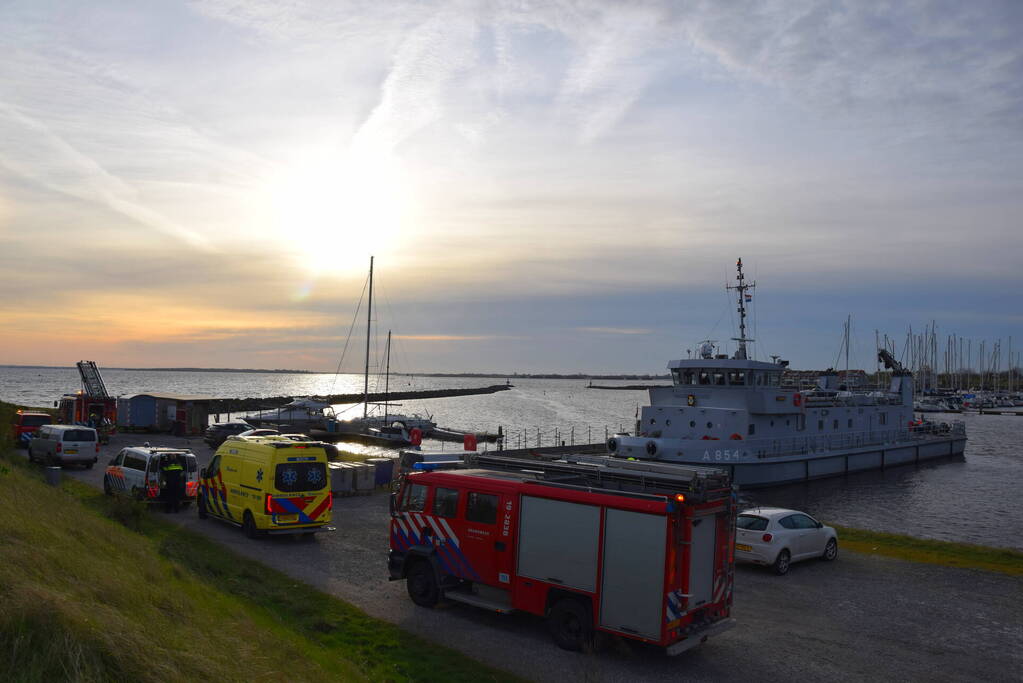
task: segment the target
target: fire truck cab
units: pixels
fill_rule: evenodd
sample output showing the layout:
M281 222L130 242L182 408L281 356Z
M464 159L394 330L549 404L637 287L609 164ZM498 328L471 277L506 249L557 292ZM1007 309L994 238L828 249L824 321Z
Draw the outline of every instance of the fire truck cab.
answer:
M480 454L467 456L466 465L456 468L420 463L418 471L404 476L391 502L389 578L406 581L409 596L417 605L432 607L444 598L501 612L522 611L545 617L555 642L567 650L592 648L597 633L613 634L663 647L669 655L676 655L735 625L731 616L735 501L727 471L710 468L612 460L604 456L580 456L581 460L536 460Z

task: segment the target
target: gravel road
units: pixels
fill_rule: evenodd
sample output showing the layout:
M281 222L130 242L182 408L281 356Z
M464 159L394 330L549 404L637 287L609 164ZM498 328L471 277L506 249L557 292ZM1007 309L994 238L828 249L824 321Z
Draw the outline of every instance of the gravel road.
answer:
M286 536L249 541L236 528L214 520L199 521L193 508L169 518L226 546L240 554L273 567L362 608L365 612L494 666L536 681L653 681L745 679L767 681L830 680L1023 681L1023 580L994 573L949 568L845 552L834 563L808 562L794 565L788 576L777 577L763 569L739 565L736 574L733 614L739 626L680 657L668 658L655 648L631 643L616 643L610 650L592 656L563 652L552 643L541 619L525 614L497 615L459 604L432 609L418 608L407 599L403 582L388 582L386 566L388 501L385 493L334 500L334 533L320 533L312 544ZM123 446L140 444L148 437L154 445L190 446L204 466L212 452L200 439L119 435L101 452L100 463L92 470L68 469L65 474L100 487L105 463Z

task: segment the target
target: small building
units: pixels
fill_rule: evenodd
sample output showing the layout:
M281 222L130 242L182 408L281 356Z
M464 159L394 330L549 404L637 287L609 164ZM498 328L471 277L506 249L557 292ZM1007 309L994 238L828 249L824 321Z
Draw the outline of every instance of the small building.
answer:
M117 398L117 425L122 428L174 433L180 435L198 435L204 432L208 424L209 408L213 397L197 395L178 395L151 392Z

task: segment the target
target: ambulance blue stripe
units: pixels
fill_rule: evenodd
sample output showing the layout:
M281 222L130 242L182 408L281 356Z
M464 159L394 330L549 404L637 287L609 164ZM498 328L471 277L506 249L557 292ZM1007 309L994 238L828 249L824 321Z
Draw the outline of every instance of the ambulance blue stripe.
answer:
M298 508L290 499L284 498L273 498L274 502L281 507L288 513L297 514L299 518L297 523L311 523L314 521L306 515L304 511Z

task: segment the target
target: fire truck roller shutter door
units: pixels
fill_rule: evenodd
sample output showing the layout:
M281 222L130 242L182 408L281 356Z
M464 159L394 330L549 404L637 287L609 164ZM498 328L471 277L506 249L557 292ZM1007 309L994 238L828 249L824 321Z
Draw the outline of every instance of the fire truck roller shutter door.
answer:
M538 580L589 592L595 592L600 524L600 509L596 506L524 496L521 503L518 560L518 574Z
M656 640L661 639L661 619L664 608L664 562L667 542L666 517L622 510L608 509L606 515L603 555L603 570L599 623L606 628Z

